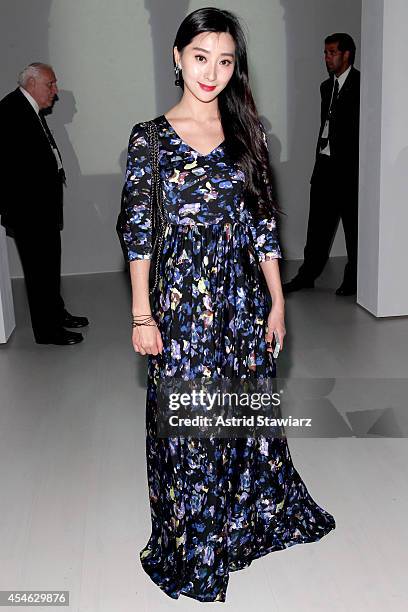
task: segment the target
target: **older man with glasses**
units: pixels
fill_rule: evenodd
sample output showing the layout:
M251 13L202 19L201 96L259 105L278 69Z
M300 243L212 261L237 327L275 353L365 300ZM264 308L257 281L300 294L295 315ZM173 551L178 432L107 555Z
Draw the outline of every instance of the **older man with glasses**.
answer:
M61 155L46 120L44 111L51 108L56 98L58 90L56 76L51 66L39 62L28 65L19 75L17 88L0 101L0 120L2 139L0 158L0 169L2 188L0 203L1 222L8 234L14 238L20 257L25 279L32 325L35 341L40 344L74 345L83 340L83 334L68 330L88 326L88 318L71 315L66 309L60 291L61 261L61 243L60 234L63 224L63 186L65 178Z

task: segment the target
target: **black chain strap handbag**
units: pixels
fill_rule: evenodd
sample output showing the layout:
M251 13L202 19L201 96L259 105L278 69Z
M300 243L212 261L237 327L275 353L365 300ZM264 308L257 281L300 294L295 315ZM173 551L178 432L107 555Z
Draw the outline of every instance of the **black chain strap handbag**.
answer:
M163 204L161 183L159 169L159 140L157 126L153 121L148 121L146 124L151 172L150 201L151 239L151 255L149 275L149 295L153 294L158 286L159 276L159 269L164 239L165 230L167 225ZM116 227L119 239L125 259L127 259L127 248L123 236L126 219L123 206L123 192L122 194L122 209L119 214Z
M159 279L159 269L163 246L165 232L167 224L164 210L161 184L159 168L159 139L157 126L154 121L148 121L147 126L148 142L149 148L151 171L152 172L150 198L150 212L152 228L152 254L149 275L149 294L152 295L155 291L157 287Z

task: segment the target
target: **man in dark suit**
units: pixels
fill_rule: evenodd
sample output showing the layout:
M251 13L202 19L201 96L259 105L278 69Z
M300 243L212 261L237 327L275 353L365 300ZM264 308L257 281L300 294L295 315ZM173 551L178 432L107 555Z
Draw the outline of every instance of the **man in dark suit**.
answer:
M24 274L34 336L36 343L45 344L72 345L84 340L82 334L64 329L82 327L88 324L87 317L76 317L68 313L60 293L61 253L60 233L63 223L63 186L65 176L59 151L45 118L44 111L51 108L58 92L55 75L52 67L41 63L32 63L21 72L18 79L19 87L0 101L0 121L2 140L0 151L1 198L0 203L1 222L9 236L14 238L20 257Z
M358 195L360 72L353 67L356 48L353 39L346 33L337 33L325 38L325 62L330 77L321 84L321 122L316 151L316 159L311 179L310 204L306 245L304 249L304 261L294 278L283 286L284 294L304 288L313 288L315 279L321 274L327 262L340 219L343 225L348 259L345 269L342 283L335 293L342 296L355 294L357 290Z

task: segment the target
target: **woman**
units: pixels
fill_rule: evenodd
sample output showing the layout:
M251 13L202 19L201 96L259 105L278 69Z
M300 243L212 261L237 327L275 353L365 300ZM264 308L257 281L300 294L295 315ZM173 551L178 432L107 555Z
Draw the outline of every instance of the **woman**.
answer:
M130 266L132 288L133 344L136 353L148 356L148 386L146 411L147 467L152 525L151 537L140 555L143 568L163 591L174 599L181 594L203 601L224 601L230 572L249 566L253 559L298 543L317 541L336 526L333 517L314 502L293 465L285 438L201 438L183 437L161 438L157 436L157 383L162 378L197 379L258 378L275 376L275 363L271 353L274 332L282 345L285 334L284 307L278 263L281 253L276 230L276 210L270 194L271 176L265 137L249 86L245 38L237 18L231 12L205 7L189 14L179 27L174 45L175 82L184 89L180 103L154 120L158 130L161 186L167 223L159 266L159 283L149 302L149 271L152 254L152 228L150 207L151 167L146 123L137 123L131 133L119 231ZM268 289L273 302L271 309L268 300Z

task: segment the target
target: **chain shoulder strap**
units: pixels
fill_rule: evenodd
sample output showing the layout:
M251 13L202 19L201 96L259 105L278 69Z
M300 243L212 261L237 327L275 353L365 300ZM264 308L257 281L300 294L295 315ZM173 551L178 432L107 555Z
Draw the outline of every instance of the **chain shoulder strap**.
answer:
M155 291L157 287L159 278L159 269L164 239L164 234L166 226L166 221L164 211L159 166L159 139L157 126L153 120L147 123L147 130L151 170L152 175L150 193L150 214L152 230L152 254L149 278L149 286L150 284L149 294L152 295Z

